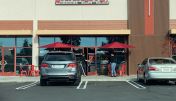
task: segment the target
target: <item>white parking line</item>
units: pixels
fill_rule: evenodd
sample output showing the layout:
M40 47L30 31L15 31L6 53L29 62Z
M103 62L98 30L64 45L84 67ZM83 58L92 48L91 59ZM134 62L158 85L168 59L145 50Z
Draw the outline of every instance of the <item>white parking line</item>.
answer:
M19 89L23 90L34 86L37 85L38 81L35 81L35 82L22 86L16 88L16 90L21 90Z
M79 89L82 83L82 80L77 87L77 89Z
M145 89L147 88L133 81L125 81L128 83L138 89Z
M85 82L84 84L82 80L77 87L76 89L81 89L86 89L88 82L89 81L83 81ZM82 83L84 86L82 86L82 88L81 87Z
M88 81L86 81L84 86L83 89L86 89Z

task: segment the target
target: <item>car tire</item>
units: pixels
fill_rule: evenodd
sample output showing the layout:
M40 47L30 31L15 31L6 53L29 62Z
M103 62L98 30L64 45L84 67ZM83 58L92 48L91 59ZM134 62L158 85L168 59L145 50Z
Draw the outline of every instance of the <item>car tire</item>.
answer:
M44 79L40 79L40 86L47 86L47 80Z

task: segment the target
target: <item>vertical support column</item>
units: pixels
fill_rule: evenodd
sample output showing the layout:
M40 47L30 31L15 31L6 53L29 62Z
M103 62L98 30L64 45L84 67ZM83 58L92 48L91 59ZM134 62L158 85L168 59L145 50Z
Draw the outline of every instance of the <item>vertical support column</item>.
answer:
M35 34L33 34L32 41L33 44L32 49L32 64L36 67L38 67L38 63L39 59L38 61L39 54L38 50L39 52L38 45L38 36ZM34 68L37 69L38 71L38 68Z
M39 51L38 46L38 35L37 37L36 33L38 29L38 25L37 14L37 1L39 0L34 0L33 3L34 3L34 7L33 20L33 28L32 43L32 64L36 67L34 68L38 70L38 62L39 64L38 60L39 62L38 58L39 54L38 49Z

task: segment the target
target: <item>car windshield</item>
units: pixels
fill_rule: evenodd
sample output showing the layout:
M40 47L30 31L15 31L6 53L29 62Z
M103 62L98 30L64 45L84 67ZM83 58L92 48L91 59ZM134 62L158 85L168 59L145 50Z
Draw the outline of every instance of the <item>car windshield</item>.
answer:
M45 59L45 61L70 61L75 59L73 54L71 53L63 53L55 54L51 53L47 55Z
M154 65L155 64L175 64L175 62L173 60L169 59L151 59L150 58L149 63Z

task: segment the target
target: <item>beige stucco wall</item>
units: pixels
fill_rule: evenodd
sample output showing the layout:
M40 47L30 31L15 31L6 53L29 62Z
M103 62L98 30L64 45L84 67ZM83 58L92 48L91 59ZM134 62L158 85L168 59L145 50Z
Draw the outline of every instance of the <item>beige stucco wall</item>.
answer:
M55 0L0 0L0 12L1 12L0 16L0 20L31 20L35 18L35 17L39 20L127 20L127 0L109 0L109 5L61 5L55 5ZM36 10L35 8L36 6Z
M33 14L34 8L34 1L36 0L0 0L0 20L32 20L33 18L34 12Z
M170 0L170 5L169 3L170 7L170 19L176 19L176 0Z

